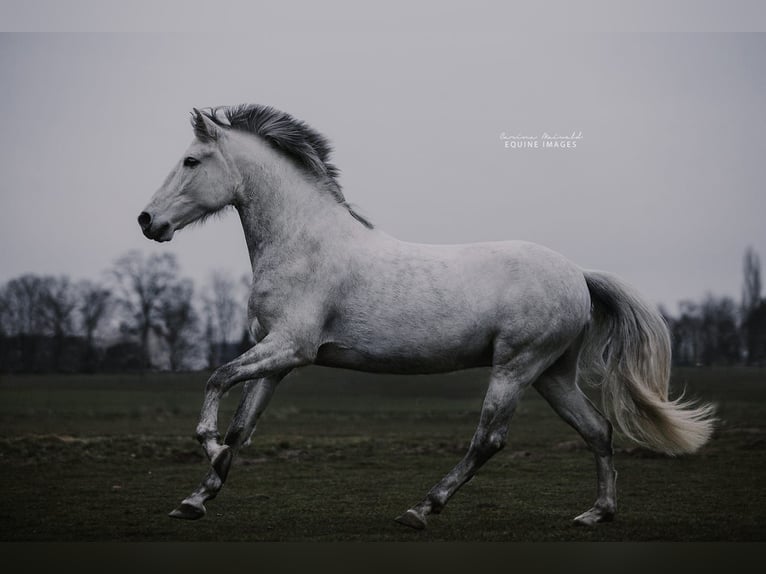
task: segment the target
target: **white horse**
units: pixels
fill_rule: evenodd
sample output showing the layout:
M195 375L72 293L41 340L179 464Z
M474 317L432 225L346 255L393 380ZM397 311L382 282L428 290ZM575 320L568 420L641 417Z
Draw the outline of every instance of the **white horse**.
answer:
M177 230L231 205L241 217L253 272L247 320L256 344L242 355L217 369L207 381L197 435L212 465L202 483L170 516L194 520L206 514L204 503L219 493L237 450L248 441L280 380L294 368L312 364L388 373L438 373L479 366L491 366L490 381L476 431L464 458L428 492L425 498L396 519L419 530L505 444L510 419L523 392L533 385L555 411L581 435L596 457L598 492L594 506L574 519L587 526L612 519L616 510L616 475L612 460L612 425L580 391L577 378L601 385L604 410L621 431L639 444L672 455L693 452L707 441L713 429L712 408L668 399L670 350L668 329L659 314L613 274L583 270L549 248L518 241L457 245L406 244L375 228L347 204L336 179L338 171L328 160L330 149L326 139L301 121L270 107L252 105L192 111L195 139L137 220L147 238L168 242ZM222 442L217 425L219 399L236 384L246 381L241 401Z

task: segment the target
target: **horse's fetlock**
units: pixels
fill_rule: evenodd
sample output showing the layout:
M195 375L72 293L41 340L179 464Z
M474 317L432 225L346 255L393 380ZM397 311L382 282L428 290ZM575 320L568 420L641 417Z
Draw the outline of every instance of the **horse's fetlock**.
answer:
M207 426L203 425L199 425L196 429L195 436L200 443L204 443L210 440L220 440L220 434L216 431Z

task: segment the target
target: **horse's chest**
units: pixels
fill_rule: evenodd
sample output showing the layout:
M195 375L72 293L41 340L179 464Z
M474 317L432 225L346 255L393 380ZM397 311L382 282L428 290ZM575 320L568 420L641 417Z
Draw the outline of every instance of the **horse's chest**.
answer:
M324 298L308 277L294 279L262 280L257 282L252 286L248 304L248 316L251 323L256 320L263 329L268 332L275 325L287 323L307 326L315 325L319 320L323 312Z

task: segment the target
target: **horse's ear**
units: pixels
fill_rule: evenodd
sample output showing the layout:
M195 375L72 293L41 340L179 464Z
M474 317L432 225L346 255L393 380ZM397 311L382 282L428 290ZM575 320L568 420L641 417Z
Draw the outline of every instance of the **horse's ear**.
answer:
M195 135L200 141L207 142L216 141L220 134L220 129L211 119L196 108L194 108L192 114L192 123Z

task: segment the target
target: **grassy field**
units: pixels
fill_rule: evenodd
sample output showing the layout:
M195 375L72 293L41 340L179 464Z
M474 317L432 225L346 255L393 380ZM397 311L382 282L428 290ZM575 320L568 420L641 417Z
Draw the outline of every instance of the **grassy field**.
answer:
M487 377L481 370L426 377L382 376L310 367L286 378L262 420L252 445L242 451L220 496L208 504L208 516L197 522L175 521L166 514L197 485L207 467L193 434L206 375L4 376L0 379L0 457L4 470L1 475L0 541L647 541L751 541L765 539L766 498L762 482L766 475L766 369L677 370L674 374L674 387L686 385L690 394L718 403L721 422L713 440L698 454L674 459L652 454L617 439L619 510L616 522L589 529L572 525L571 518L590 507L595 497L595 470L592 458L575 432L560 421L534 390L527 393L514 419L508 446L456 495L442 514L432 518L426 531L413 531L394 523L393 518L414 503L462 456L475 427ZM221 421L227 421L238 397L238 390L225 400Z

